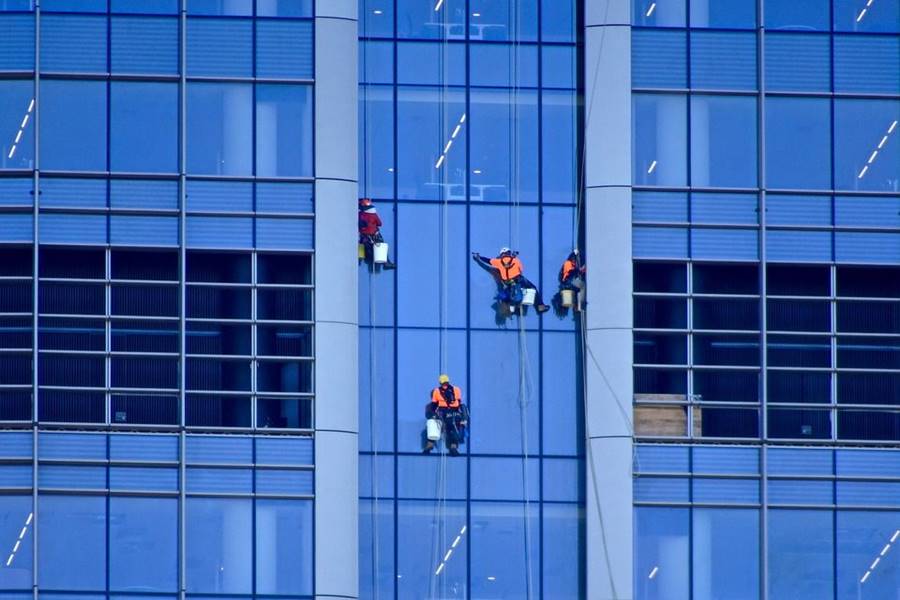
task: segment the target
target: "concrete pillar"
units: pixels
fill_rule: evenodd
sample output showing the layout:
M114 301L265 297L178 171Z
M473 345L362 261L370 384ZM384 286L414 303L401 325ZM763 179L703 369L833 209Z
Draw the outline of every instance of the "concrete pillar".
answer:
M586 360L587 425L593 460L586 461L587 577L587 597L593 600L628 600L633 598L632 451L632 265L631 242L631 59L630 2L626 0L585 0L585 100L586 180L585 201L586 261L591 273L588 287L587 342L591 352Z
M316 467L315 598L356 599L358 595L358 381L357 355L358 337L357 306L358 298L356 251L357 144L357 0L316 0L315 37L315 134L316 270L315 459Z

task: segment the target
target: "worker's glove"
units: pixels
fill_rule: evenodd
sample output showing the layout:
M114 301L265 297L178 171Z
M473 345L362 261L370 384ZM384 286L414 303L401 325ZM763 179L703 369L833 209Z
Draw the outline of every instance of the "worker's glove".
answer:
M480 256L481 255L477 252L472 252L471 255L474 258L479 258Z

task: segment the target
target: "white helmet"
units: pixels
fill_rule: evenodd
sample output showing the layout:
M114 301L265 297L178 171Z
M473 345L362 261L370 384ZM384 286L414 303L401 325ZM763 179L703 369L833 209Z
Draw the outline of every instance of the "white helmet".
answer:
M499 252L500 257L501 256L505 254L511 254L512 252L510 248L506 247L502 247Z

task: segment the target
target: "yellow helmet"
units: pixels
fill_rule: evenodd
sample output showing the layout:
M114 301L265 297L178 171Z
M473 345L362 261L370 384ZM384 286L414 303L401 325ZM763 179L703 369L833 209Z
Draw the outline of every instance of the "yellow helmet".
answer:
M444 374L441 374L438 379L440 385L441 384L448 383L449 379L448 375Z

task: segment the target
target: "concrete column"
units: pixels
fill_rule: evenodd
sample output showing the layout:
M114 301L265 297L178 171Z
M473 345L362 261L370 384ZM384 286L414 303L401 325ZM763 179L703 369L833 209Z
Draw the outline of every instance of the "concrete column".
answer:
M315 457L316 467L315 596L322 599L358 597L358 351L356 233L357 161L357 0L316 0L315 37L315 128L316 276Z
M633 598L632 451L632 295L631 210L631 41L629 0L585 0L585 85L586 129L585 252L591 275L588 287L587 342L591 352L586 360L587 427L592 459L586 464L587 500L587 597L593 600L629 600Z

